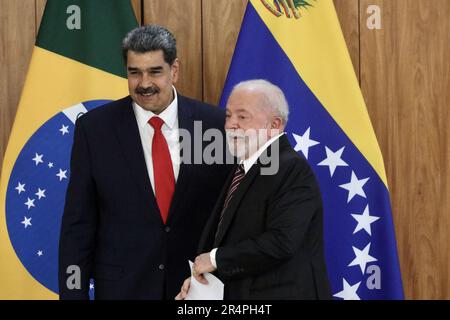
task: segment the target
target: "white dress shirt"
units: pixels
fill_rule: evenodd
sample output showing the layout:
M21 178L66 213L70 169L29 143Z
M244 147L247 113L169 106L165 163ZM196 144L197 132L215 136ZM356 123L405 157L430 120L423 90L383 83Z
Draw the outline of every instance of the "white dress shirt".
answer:
M263 152L275 141L285 134L284 132L272 138L268 141L252 155L247 159L243 160L240 161L240 164L243 164L245 173L246 174L256 162ZM217 248L215 248L211 250L210 255L210 259L213 266L217 269L216 258L216 256Z
M177 181L180 167L180 149L179 134L178 111L178 102L176 89L173 86L174 99L166 109L158 115L157 115L150 111L144 109L134 102L132 103L134 112L138 126L143 150L147 169L153 191L155 195L154 176L152 154L152 142L154 133L154 129L148 122L152 117L157 116L161 118L164 122L161 131L167 142L173 167L175 182Z

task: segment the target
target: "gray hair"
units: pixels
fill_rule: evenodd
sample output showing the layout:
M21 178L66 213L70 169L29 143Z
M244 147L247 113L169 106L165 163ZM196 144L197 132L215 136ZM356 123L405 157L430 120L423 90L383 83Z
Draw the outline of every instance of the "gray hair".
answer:
M177 57L176 40L172 33L166 28L159 25L152 24L139 27L134 29L127 34L123 40L122 45L122 53L126 62L128 50L140 53L162 50L164 54L164 60L171 66Z
M261 93L264 97L267 103L267 106L276 111L279 115L282 120L284 125L287 123L289 114L289 107L286 99L284 94L281 89L277 86L266 80L260 79L254 80L249 80L241 82L234 86L233 91L240 90L246 90Z

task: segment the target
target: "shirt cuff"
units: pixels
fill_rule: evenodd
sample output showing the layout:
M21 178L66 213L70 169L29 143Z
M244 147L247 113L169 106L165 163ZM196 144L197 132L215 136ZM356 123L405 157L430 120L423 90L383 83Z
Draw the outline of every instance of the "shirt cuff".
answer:
M211 262L215 269L217 269L216 258L216 254L217 248L215 248L211 250L210 254L210 258Z

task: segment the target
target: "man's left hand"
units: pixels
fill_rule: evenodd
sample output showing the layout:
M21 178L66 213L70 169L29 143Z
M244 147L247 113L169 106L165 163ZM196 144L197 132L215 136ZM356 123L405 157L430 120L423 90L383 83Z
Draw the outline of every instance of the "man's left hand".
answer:
M203 274L208 272L212 272L216 270L216 269L212 264L210 258L210 253L208 252L209 253L204 253L196 257L193 267L193 275L196 279L198 282L205 284L209 284L203 275Z

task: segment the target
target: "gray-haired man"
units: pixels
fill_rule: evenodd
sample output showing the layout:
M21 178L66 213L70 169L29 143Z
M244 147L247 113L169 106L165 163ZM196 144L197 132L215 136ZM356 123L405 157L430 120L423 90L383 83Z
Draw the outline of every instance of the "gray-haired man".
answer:
M89 279L95 279L95 299L173 299L183 281L190 273L187 260L194 258L201 231L211 211L228 173L229 167L218 164L193 164L189 161L181 161L180 131L194 132L194 121L201 121L203 131L214 128L223 130L225 119L225 111L179 95L174 87L179 75L179 66L175 37L165 28L154 24L132 30L123 41L123 52L128 72L129 96L89 112L77 121L72 152L71 173L61 231L59 254L59 287L61 299L88 299ZM203 151L203 145L197 150ZM80 281L74 281L78 275Z
M193 267L193 275L197 281L205 283L204 273L215 272L224 283L224 299L233 300L248 299L252 300L273 299L327 299L331 298L323 248L323 211L320 191L315 176L307 161L296 153L283 132L287 122L289 110L285 97L280 88L264 80L250 80L238 84L233 90L227 102L225 127L230 149L241 161L235 172L229 179L203 232L199 245L198 254ZM188 277L176 299L185 299L191 285ZM263 170L271 162L277 162L276 170Z

